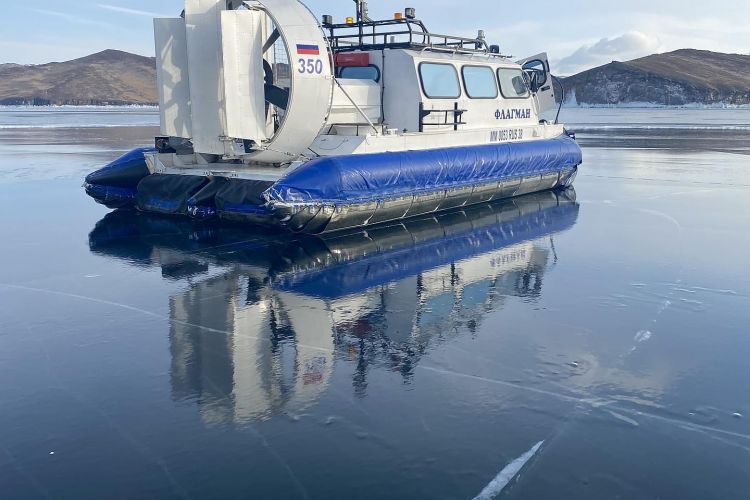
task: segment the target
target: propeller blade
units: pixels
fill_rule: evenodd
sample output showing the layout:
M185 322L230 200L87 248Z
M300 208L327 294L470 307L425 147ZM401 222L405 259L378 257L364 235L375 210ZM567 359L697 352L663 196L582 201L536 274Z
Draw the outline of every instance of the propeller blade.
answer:
M269 38L265 43L262 48L262 52L265 53L272 47L279 38L280 36L280 32L276 28L272 33Z
M264 87L265 96L265 100L271 104L281 109L286 110L288 106L289 100L289 93L287 90L273 85L265 84Z

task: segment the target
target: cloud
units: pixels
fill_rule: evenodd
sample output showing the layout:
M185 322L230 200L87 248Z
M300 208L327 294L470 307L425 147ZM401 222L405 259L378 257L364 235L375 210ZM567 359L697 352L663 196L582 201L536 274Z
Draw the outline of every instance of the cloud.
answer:
M120 13L122 13L153 18L170 17L164 14L134 9L112 5L106 4L97 4L99 8Z
M638 31L631 31L622 35L611 38L603 38L596 43L583 45L572 54L558 61L555 66L561 75L569 75L611 62L615 60L622 61L627 61L662 51L663 47L658 38Z
M36 12L45 15L59 18L70 23L89 25L100 26L111 26L96 20L86 18L72 14L63 12L54 11L46 9L32 9Z

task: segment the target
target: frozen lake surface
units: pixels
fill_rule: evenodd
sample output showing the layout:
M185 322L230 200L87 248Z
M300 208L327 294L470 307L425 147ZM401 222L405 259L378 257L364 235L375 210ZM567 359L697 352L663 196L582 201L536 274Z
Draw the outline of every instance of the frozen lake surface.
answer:
M50 110L0 108L0 348L0 492L3 499L197 498L360 499L607 499L674 498L695 500L745 498L750 487L750 274L747 259L750 230L750 110L562 110L585 151L575 193L539 195L326 241L294 238L245 228L194 225L186 221L106 211L88 198L80 187L83 175L134 146L151 144L158 116L152 109Z

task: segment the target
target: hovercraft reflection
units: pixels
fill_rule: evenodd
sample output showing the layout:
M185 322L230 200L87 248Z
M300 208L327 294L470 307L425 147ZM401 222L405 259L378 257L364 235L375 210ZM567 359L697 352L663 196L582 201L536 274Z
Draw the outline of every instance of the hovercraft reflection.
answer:
M195 226L188 221L120 211L107 215L90 234L90 248L95 253L124 259L136 265L159 266L167 280L187 280L188 289L170 298L171 381L174 398L197 401L206 424L239 423L268 418L280 412L298 414L315 403L329 384L335 360L351 369L355 394L365 395L369 368L378 367L401 373L408 382L415 367L427 350L464 332L475 333L487 314L502 307L508 297L538 298L553 254L552 236L575 225L579 210L573 190L560 193L547 192L382 228L325 239L252 234L253 240L246 240L248 233L236 228Z

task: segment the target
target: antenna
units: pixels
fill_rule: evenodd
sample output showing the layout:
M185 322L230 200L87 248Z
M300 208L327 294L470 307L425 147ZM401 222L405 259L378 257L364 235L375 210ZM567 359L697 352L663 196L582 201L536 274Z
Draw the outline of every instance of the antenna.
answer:
M357 18L358 22L368 22L372 20L369 17L369 12L368 8L367 1L363 0L353 0L356 4L357 14Z

